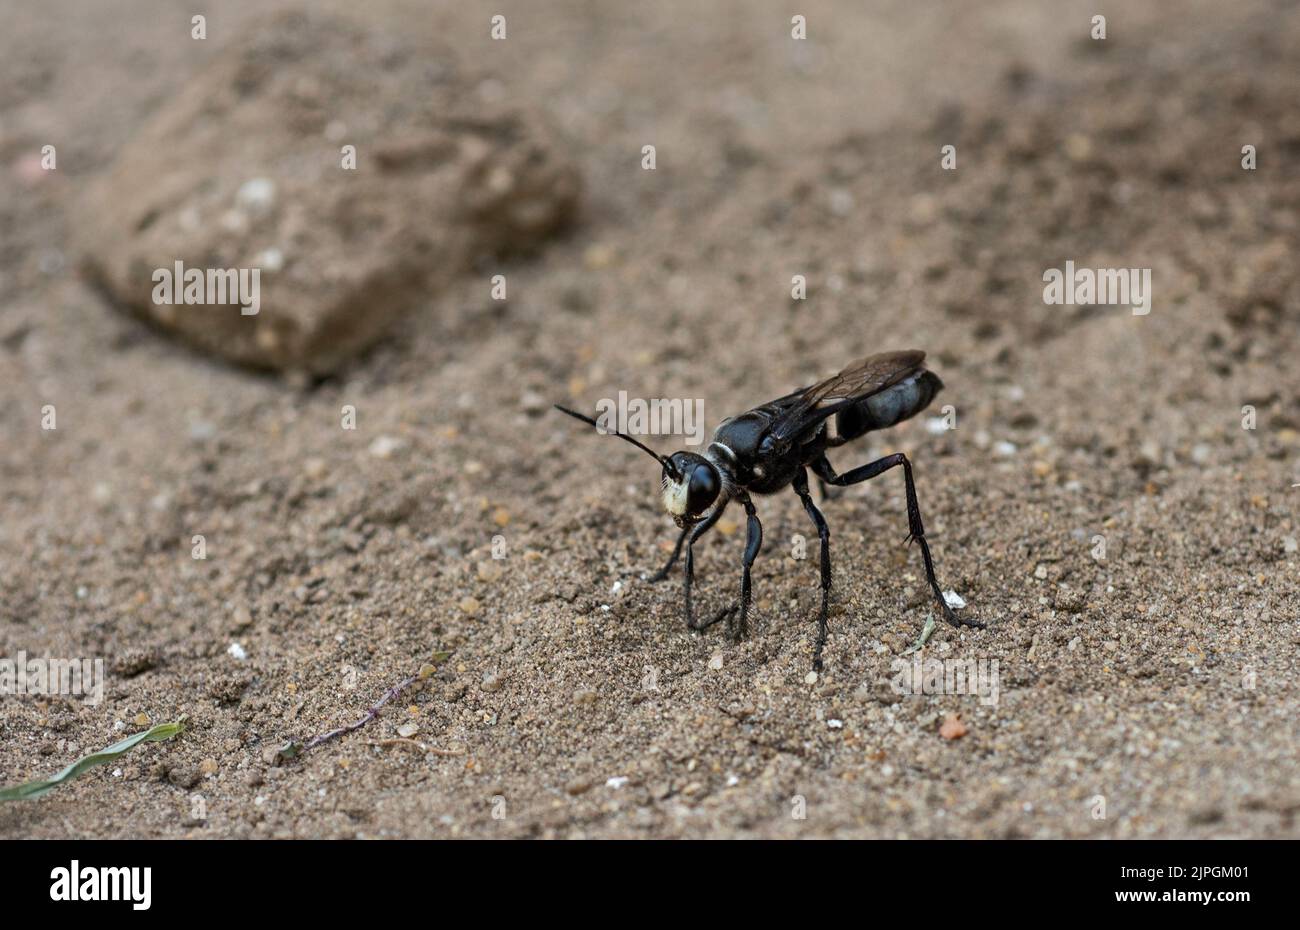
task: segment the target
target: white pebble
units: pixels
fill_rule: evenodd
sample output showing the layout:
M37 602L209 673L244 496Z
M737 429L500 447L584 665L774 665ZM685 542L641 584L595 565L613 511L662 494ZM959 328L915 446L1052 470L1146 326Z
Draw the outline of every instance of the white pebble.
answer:
M268 178L254 178L244 183L240 188L237 194L237 201L240 205L255 211L260 211L268 209L275 203L275 183Z
M284 257L282 251L276 248L269 248L259 253L255 260L256 265L263 270L271 272L275 272L281 270L284 264Z
M957 609L961 609L967 606L967 602L953 590L948 590L943 592L944 600L950 608Z
M237 660L242 661L248 659L248 654L242 645L238 642L232 642L227 649L228 654Z
M404 446L403 440L392 436L382 435L373 440L369 447L370 454L381 459L387 459Z
M628 783L629 778L625 776L616 776L608 779L605 786L614 789L620 789Z

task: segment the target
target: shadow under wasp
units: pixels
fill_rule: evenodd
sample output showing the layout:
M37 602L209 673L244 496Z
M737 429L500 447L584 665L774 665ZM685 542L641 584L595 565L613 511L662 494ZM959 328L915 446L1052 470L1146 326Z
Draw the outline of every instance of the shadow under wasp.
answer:
M808 469L827 486L847 486L866 481L900 465L903 469L909 527L907 541L919 544L927 580L945 620L954 626L984 627L980 622L956 617L937 582L916 495L911 464L903 453L895 453L837 475L826 456L826 451L857 439L868 432L888 428L924 410L944 385L937 376L923 366L924 351L907 350L874 354L856 362L834 376L727 419L718 426L703 455L682 451L664 457L626 433L603 429L637 446L662 464L662 503L681 531L669 560L650 580L664 580L685 547L684 610L687 627L698 632L725 620L734 638L746 637L751 603L751 568L762 546L762 527L750 494L767 495L791 485L818 532L820 543L821 599L813 668L820 671L827 634L831 569L828 525L809 492ZM696 620L692 604L694 573L693 545L714 526L733 499L744 507L747 517L747 540L742 562L740 603L723 608L708 620ZM596 420L556 404L559 411L602 429Z

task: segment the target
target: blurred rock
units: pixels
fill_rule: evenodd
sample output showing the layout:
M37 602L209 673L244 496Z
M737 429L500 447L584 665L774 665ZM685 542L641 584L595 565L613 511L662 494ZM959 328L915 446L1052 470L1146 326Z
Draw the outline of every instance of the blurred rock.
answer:
M476 79L457 73L449 56L418 54L397 40L330 19L291 13L274 15L228 45L123 148L114 166L88 191L80 240L87 274L118 303L190 344L240 364L279 370L326 373L380 336L403 311L485 254L532 247L572 218L581 183L569 157L538 114L481 100ZM187 269L258 269L259 312L245 315L237 301L205 305L155 304L155 270L173 270L177 261ZM344 146L355 146L355 171L343 168Z

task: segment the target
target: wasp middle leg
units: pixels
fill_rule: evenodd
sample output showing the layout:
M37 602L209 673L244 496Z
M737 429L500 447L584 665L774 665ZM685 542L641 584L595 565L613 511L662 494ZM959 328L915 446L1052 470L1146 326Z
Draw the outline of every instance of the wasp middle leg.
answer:
M742 563L742 590L739 621L734 631L734 638L740 639L748 635L748 618L751 602L751 568L761 548L762 542L762 526L757 516L756 509L749 496L745 494L739 497L746 511L747 517L747 542Z
M818 621L818 631L813 660L813 669L819 672L822 668L822 652L827 639L829 595L832 581L829 544L829 529L824 517L814 503L810 494L806 471L802 467L794 478L793 486L810 518L818 530L820 542L821 603Z

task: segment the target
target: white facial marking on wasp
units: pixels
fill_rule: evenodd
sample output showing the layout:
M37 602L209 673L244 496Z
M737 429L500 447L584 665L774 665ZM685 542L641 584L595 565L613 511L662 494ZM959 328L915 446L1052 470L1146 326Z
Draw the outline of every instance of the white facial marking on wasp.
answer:
M668 513L674 516L681 516L686 513L687 499L687 485L685 481L680 482L666 479L663 484L662 494L664 507Z

